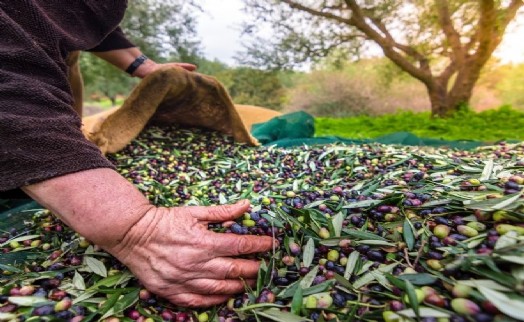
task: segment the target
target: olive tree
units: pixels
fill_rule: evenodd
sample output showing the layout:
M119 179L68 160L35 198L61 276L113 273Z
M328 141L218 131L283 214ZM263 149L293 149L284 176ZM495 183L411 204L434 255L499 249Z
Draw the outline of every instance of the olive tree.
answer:
M372 43L379 46L385 56L404 71L424 84L428 94L434 116L445 117L457 110L463 104L469 102L475 85L482 69L502 40L508 24L522 13L523 0L305 0L244 0L246 10L256 18L246 26L245 32L253 34L255 41L248 43L241 61L248 64L281 67L313 60L333 53L358 56ZM272 30L270 39L257 38L257 31L262 28L264 22L270 22Z

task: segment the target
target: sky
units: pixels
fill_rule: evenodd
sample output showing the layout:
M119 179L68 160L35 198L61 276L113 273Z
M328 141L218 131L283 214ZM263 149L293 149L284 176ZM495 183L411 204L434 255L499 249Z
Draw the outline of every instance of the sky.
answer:
M200 14L198 20L198 34L202 41L205 57L209 59L217 59L228 64L234 64L233 57L237 51L241 51L240 38L240 25L246 15L241 12L242 4L242 0L203 0L201 5L205 12Z
M240 35L240 24L246 18L245 14L241 12L242 4L242 0L202 0L201 4L206 12L199 14L198 23L198 34L202 41L203 48L206 58L211 59L217 59L230 65L234 65L234 54L242 49ZM504 39L494 55L501 59L503 63L520 63L524 62L524 19L521 19L516 26L510 26Z

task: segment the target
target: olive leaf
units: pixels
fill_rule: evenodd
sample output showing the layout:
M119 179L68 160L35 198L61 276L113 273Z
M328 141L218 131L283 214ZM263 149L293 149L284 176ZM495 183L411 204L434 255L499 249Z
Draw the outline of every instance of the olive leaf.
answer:
M20 306L34 307L49 304L54 304L54 302L47 299L43 297L31 296L10 296L12 297L8 297L8 301L13 304Z
M517 202L522 194L522 192L515 194L496 199L490 199L479 201L474 201L466 200L463 202L465 207L471 209L477 209L485 211L504 210L512 210L518 208L521 204L521 202Z
M351 283L345 278L342 276L338 274L335 274L335 278L338 283L343 287L347 289L351 289L352 287Z
M17 315L15 314L10 313L6 313L0 312L0 321L9 321L16 320Z
M489 288L483 286L479 286L478 289L481 294L486 298L490 300L500 311L509 316L518 320L522 320L522 312L524 312L524 300L513 299L509 297L505 294Z
M375 275L370 272L368 272L360 278L353 283L353 288L358 289L359 289L365 285L366 285L372 281L375 280ZM393 270L397 265L397 263L393 263L393 264L379 266L378 270L383 273L391 273Z
M353 251L348 257L344 274L344 278L347 279L349 279L353 273L355 269L357 262L360 258L360 253L357 251Z
M458 280L457 283L460 284L469 286L477 288L479 287L483 287L488 288L494 290L506 292L510 292L511 290L510 288L503 286L492 280L486 279L471 279L469 280Z
M420 307L422 308L419 308L418 316L423 317L430 317L439 319L440 318L444 318L442 319L448 318L452 315L447 312L443 311L432 308L424 307ZM405 310L397 311L396 314L409 318L413 318L417 317L417 316L416 312L412 309L407 309Z
M110 316L114 314L114 307L115 305L119 300L123 292L123 290L117 290L119 291L109 296L107 300L101 305L98 311L98 314L102 315L102 319L106 317Z
M418 273L416 274L403 274L398 277L400 279L405 281L409 281L413 284L419 286L430 285L434 283L438 280L437 277L427 273Z
M303 291L301 287L299 286L296 291L293 297L291 304L291 313L295 314L296 315L300 315L302 309L303 301Z
M263 310L257 311L257 315L258 314L269 319L273 321L280 322L306 322L311 321L311 320L294 314L289 312L281 311L277 309L269 309L267 310Z
M344 217L345 217L343 213L339 212L329 221L330 231L331 235L335 237L340 237L343 225Z
M494 162L493 160L489 160L485 162L485 166L479 179L481 181L485 181L490 179L493 173L494 167Z
M311 237L306 244L304 248L303 255L303 259L304 267L310 267L313 261L315 249L314 241Z
M417 318L421 317L420 316L419 308L419 304L417 296L415 289L413 285L409 280L405 280L405 290L407 294L409 300L409 304L413 310Z
M81 274L78 273L78 271L75 271L72 282L76 289L81 290L85 290L86 288L85 282L84 279Z
M378 240L386 242L388 242L388 240L382 237L370 232L363 231L357 230L343 229L344 234L348 237L360 240Z
M310 287L311 286L314 279L316 277L319 270L319 266L317 264L315 267L308 272L300 282L300 287L304 289L306 289Z
M351 203L345 206L342 207L345 209L351 209L362 208L366 208L378 205L379 204L383 202L380 200L363 200L357 202Z
M22 236L10 239L3 243L0 243L0 247L3 247L10 244L12 242L20 242L28 240L40 238L40 235L28 235L26 236Z
M110 316L119 314L125 310L126 309L133 305L138 301L139 297L138 297L140 289L135 287L132 291L117 299L117 301L110 310L109 310L99 319L102 320ZM119 295L122 293L118 293Z
M87 256L84 257L84 262L89 268L94 273L103 277L107 277L107 270L104 264L99 260L93 257Z
M410 251L413 249L415 241L415 237L413 232L411 223L410 223L409 219L406 218L404 221L403 226L403 234L404 240L406 243Z

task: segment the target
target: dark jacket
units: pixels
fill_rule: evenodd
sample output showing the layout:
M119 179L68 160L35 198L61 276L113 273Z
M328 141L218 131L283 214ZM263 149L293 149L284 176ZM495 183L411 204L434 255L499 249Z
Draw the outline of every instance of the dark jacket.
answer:
M112 164L102 156L97 147L85 139L80 130L81 120L72 107L72 96L67 77L66 57L69 52L79 50L103 51L130 47L134 45L126 40L118 26L124 14L127 4L126 0L0 0L0 192L16 188L66 174L96 168L113 168Z

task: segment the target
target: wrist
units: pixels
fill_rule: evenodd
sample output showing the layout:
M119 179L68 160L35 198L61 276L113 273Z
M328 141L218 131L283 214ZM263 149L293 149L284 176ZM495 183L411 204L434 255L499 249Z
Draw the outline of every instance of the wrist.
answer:
M127 73L131 75L133 75L137 69L149 59L146 55L142 54L141 54L132 61L128 66L125 71Z
M133 73L129 74L133 77L143 78L153 72L157 67L159 65L150 59L148 59L145 61L136 68Z
M151 206L141 215L137 221L133 223L125 233L120 238L117 243L113 243L102 248L116 257L125 264L127 264L127 258L137 255L136 250L140 248L147 243L147 241L154 233L157 229L161 218L169 215L169 210L166 208Z

